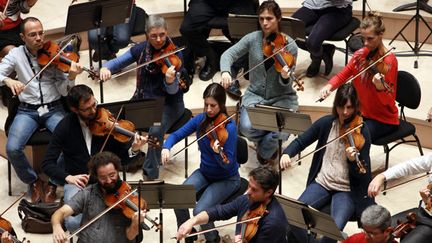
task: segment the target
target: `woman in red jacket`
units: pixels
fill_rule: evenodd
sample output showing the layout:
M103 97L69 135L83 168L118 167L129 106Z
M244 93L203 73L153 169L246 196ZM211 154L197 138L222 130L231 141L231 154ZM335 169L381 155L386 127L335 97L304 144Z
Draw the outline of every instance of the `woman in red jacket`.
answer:
M398 110L395 103L398 66L396 56L392 53L385 57L372 68L360 75L352 81L360 99L360 110L369 129L372 143L377 139L390 133L396 130L399 124L398 114ZM385 28L382 18L378 13L372 12L363 20L360 27L362 36L364 41L364 47L354 53L352 58L344 69L334 76L321 90L321 98L326 98L334 90L344 83L351 77L357 74L374 61L381 57L388 51L382 41Z

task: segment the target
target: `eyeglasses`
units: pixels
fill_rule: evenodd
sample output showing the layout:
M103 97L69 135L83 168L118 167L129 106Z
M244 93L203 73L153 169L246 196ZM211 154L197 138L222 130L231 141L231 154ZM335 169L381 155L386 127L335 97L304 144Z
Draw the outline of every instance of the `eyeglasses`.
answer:
M384 233L385 232L368 232L364 230L363 229L364 234L370 238L375 238L380 235Z
M159 34L153 34L149 35L149 39L153 40L157 40L158 38L163 39L165 39L167 35L166 33L161 33Z
M89 107L85 108L79 108L80 111L84 113L87 113L93 110L94 109L96 110L98 103L99 102L95 99L94 103Z
M44 31L40 31L38 32L32 32L27 34L28 37L31 38L35 38L36 36L40 36L40 37L44 36Z

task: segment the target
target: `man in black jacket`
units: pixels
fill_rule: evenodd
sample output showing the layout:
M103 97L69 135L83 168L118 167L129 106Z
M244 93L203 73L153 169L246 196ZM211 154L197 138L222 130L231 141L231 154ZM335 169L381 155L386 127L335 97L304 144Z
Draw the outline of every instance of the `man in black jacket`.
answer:
M95 178L89 178L87 164L91 156L99 152L103 146L106 136L93 136L89 127L89 123L95 119L98 111L97 106L97 101L94 96L92 91L87 85L77 85L70 90L67 97L68 104L72 112L65 116L60 122L54 131L42 165L43 170L48 176L56 181L65 183L64 190L64 200L66 204L79 190L83 188L89 183L95 182ZM132 144L119 142L110 136L103 151L111 151L120 157L123 164L128 163L139 151L140 147L146 143L147 139L144 137L136 135ZM66 227L69 231L73 231L79 227L81 219L80 214L76 217L70 217L65 220ZM65 168L58 166L56 160L63 154L65 164ZM56 197L54 189L51 197Z

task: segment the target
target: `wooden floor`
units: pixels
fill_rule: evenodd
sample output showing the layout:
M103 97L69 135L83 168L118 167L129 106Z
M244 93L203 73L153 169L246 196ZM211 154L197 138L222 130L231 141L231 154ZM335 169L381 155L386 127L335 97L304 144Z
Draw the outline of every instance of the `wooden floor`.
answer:
M425 119L427 111L432 105L432 87L430 78L432 67L431 57L421 55L418 59L414 57L398 57L399 69L413 73L419 81L422 89L422 100L419 108L415 110L408 110L407 115L420 121ZM41 18L47 32L57 32L65 26L66 22L67 8L70 2L65 0L39 0L29 15ZM330 76L321 76L311 79L305 79L305 91L299 93L299 102L303 109L310 109L327 110L331 105L332 97L317 105L315 101L321 88L327 80L340 70L344 64L344 53L336 52L334 59L334 68ZM418 189L427 182L420 180L389 192L386 197L381 195L376 198L377 202L388 208L393 214L416 206L419 200ZM306 159L302 165L287 171L283 173L283 194L290 197L297 198L304 189L305 182L310 164L310 159ZM109 81L104 84L105 102L125 100L130 98L135 88L135 78L133 72L119 79ZM164 1L162 5L160 0L136 0L137 4L143 8L150 14L162 14L168 18L180 16L183 10L183 1ZM0 212L12 203L20 192L26 191L26 186L13 174L13 197L7 196L7 164L5 159L0 158L0 178L4 178L4 183L0 184ZM201 97L204 89L211 82L219 82L221 74L217 73L212 81L208 82L200 81L196 76L190 90L185 96L186 107L198 111L202 109ZM180 155L168 166L161 170L161 177L166 183L181 184L184 179L184 158ZM17 213L17 204L2 216L11 221L20 238L24 236L32 242L51 242L51 235L27 234L22 231ZM385 0L383 1L370 1L371 8L379 10L389 17L388 27L393 25L392 19L396 16L390 10L409 1L396 0L392 1ZM403 145L391 152L391 164L396 164L418 155L418 148L408 145ZM164 212L164 228L163 235L165 241L171 242L170 237L174 236L176 229L175 217L172 210L166 208ZM382 168L385 156L381 147L372 146L371 157L374 171ZM308 54L300 49L296 70L296 75L302 76L310 62ZM254 150L250 148L248 163L241 167L240 172L243 177L247 177L248 171L258 166ZM195 145L189 151L189 174L198 167L199 153ZM90 85L99 97L99 84L89 79L84 74L77 78L76 83L84 83ZM296 0L290 1L278 1L286 13L300 6L301 1ZM145 242L158 242L159 234L151 231L145 233ZM408 51L409 47L405 42L397 41L393 45L400 51ZM359 231L354 223L349 223L344 231L349 234ZM0 126L2 127L7 115L5 107L0 107ZM84 50L81 54L81 63L88 63L88 52ZM357 14L361 13L361 1L356 1L353 8ZM427 128L422 136L432 137L430 131L431 124L423 123ZM233 228L226 228L220 231L220 235L233 234ZM128 179L136 180L140 179L141 173L128 174ZM152 217L158 217L159 210L151 210L148 214ZM412 15L413 11L400 13L407 20ZM398 30L388 29L387 36L394 36ZM241 80L242 91L248 86L248 80ZM176 19L171 27L173 32L177 31L175 26L180 24ZM172 151L176 151L182 148L183 143L179 143ZM424 45L421 50L432 50L430 45ZM236 101L229 99L228 106L234 106ZM420 66L415 70L413 64L416 59ZM334 43L340 47L344 47L344 43ZM314 146L310 146L306 151L311 151ZM430 14L422 13L427 16L430 21ZM425 153L430 153L430 149L425 149ZM384 41L389 42L391 37Z

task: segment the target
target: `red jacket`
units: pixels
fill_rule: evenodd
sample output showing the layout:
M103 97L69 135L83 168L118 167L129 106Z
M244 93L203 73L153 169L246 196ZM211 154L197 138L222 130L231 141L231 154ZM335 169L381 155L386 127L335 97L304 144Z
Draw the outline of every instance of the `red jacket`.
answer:
M373 74L367 71L352 81L357 92L360 103L360 111L365 118L376 120L382 123L395 125L399 125L398 110L395 103L398 67L397 60L394 54L390 54L383 59L388 68L388 70L385 76L385 82L393 89L392 93L384 91L378 91L372 81ZM354 53L348 64L344 67L342 71L337 74L328 82L335 89L344 83L350 78L358 73L366 67L367 65L365 58L368 52L366 48L362 48Z
M359 233L352 235L342 242L343 243L366 243L366 239L365 238L366 236L364 232L360 232L362 233ZM385 243L398 243L398 241L397 241L392 238L391 238Z

